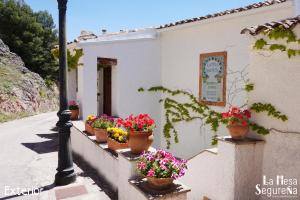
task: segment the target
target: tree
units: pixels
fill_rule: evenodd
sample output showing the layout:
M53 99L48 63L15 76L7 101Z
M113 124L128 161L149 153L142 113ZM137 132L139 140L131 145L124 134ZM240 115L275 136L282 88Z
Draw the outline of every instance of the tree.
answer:
M25 64L30 70L39 74L44 78L53 80L58 78L58 64L51 52L58 40L57 33L52 17L47 11L42 11L34 13L31 8L22 1L10 0L0 0L0 37L10 48L10 49L21 57Z
M79 63L80 58L83 56L83 51L82 49L78 49L74 48L76 49L67 49L67 56L68 70L71 71L73 69L77 69L78 66L82 65L82 63ZM59 58L59 49L57 48L52 51L53 56L58 60Z

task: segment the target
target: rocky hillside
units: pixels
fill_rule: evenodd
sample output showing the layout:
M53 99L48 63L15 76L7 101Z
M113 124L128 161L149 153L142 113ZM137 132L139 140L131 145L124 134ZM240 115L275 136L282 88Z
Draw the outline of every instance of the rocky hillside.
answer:
M45 81L37 74L30 71L25 67L23 62L20 57L10 51L8 47L4 43L0 38L0 122L6 121L42 112L57 110L58 106L57 90L56 87L49 88L45 83Z

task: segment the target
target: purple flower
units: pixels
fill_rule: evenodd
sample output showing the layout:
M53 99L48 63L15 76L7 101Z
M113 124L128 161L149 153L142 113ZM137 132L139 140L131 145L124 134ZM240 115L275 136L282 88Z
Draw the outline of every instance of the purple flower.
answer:
M185 170L183 169L181 169L179 173L179 177L181 177L185 175Z
M149 161L153 161L155 159L153 155L149 153L150 154L146 154L146 159Z
M171 176L171 178L176 179L179 177L177 173L173 172Z

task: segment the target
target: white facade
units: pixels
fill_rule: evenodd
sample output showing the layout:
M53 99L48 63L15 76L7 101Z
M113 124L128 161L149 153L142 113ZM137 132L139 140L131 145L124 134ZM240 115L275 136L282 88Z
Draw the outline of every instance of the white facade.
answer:
M246 97L242 89L248 77L248 69L250 62L249 40L244 36L240 35L240 30L245 27L292 16L294 15L294 9L291 1L241 12L163 29L148 29L135 32L103 35L96 39L79 43L79 47L83 48L84 53L83 60L84 66L78 71L78 99L82 111L82 119L91 114L97 114L97 57L117 59L117 66L112 67L112 115L125 117L131 114L148 113L159 123L155 135L155 147L166 148L162 132L164 121L164 112L158 102L160 94L146 92L142 93L137 92L139 87L147 88L161 85L173 89L181 89L188 90L198 97L199 87L199 54L204 53L226 51L228 55L227 84L227 103L240 106L246 102ZM171 151L181 157L189 158L210 146L212 133L208 127L201 127L201 121L197 121L189 123L179 124L176 128L179 134L179 144L172 144ZM219 111L223 111L224 107L213 107ZM220 132L226 134L226 130L221 128Z
M226 94L227 100L227 105L243 106L246 102L246 95L243 89L248 78L250 59L249 39L239 33L245 27L264 23L269 21L281 19L293 16L292 1L289 2L272 6L252 10L248 12L243 12L183 25L160 30L161 54L162 85L168 88L188 90L198 97L199 89L199 56L203 53L218 52L227 51L227 90ZM171 151L177 155L183 157L190 157L204 148L208 148L211 143L211 132L210 127L201 127L201 121L194 121L187 123L183 123L178 126L179 140L179 144L172 144ZM224 127L220 129L219 134L226 134L227 130ZM212 107L219 111L223 111L224 107ZM162 142L164 141L162 134Z
M68 84L67 82L68 88L68 98L69 102L71 100L76 100L77 98L77 91L76 87L77 81L76 73L76 69L71 69L73 70L68 71Z
M83 61L84 65L81 73L82 81L79 86L79 90L82 92L79 98L81 103L82 113L83 118L90 114L97 114L97 58L112 58L117 60L117 65L112 67L112 115L122 117L124 118L131 114L147 113L152 116L159 125L161 113L158 103L160 95L155 95L147 93L139 93L138 90L141 87L150 87L154 85L161 85L160 66L160 54L159 41L157 38L156 32L150 29L151 30L146 30L142 33L124 33L120 35L111 36L108 42L106 37L80 44L83 49L84 54ZM160 143L158 131L155 135L155 146L159 146Z
M272 132L270 134L263 138L266 142L263 154L263 159L262 174L274 179L277 175L282 175L286 178L296 178L298 181L298 197L299 199L300 184L299 186L300 172L299 168L300 164L300 154L299 150L300 142L300 114L300 96L299 92L300 80L300 60L299 55L289 58L285 52L275 51L276 52L262 51L255 51L251 54L250 77L255 86L255 90L250 93L249 99L250 103L257 102L270 102L280 111L288 116L288 121L284 122L274 119L262 114L253 116L256 122L263 125L268 128L272 128ZM300 25L298 25L292 30L297 34L297 38L300 38ZM289 43L290 48L299 48L299 44L295 44Z

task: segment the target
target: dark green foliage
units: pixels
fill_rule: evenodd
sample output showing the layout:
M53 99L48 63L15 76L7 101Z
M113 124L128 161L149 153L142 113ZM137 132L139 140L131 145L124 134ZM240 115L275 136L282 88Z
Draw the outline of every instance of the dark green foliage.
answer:
M160 102L163 102L163 106L165 111L165 122L163 130L163 133L167 144L167 148L170 148L171 142L171 133L173 133L175 143L179 142L177 130L175 128L175 124L179 122L188 122L196 119L200 119L205 124L209 125L214 133L212 137L212 145L217 144L217 131L221 124L227 125L227 121L222 118L222 114L213 110L206 105L198 101L198 99L192 94L186 91L182 90L171 90L167 88L160 86L152 87L146 91L153 92L161 92L171 96L171 97L179 95L186 97L187 101L186 103L182 103L175 100L169 97L160 100ZM287 116L276 110L275 107L270 104L255 103L249 108L253 111L258 113L262 112L266 112L270 116L274 117L283 121L287 121ZM259 134L266 135L271 131L253 122L248 125L250 125L251 129ZM246 91L251 91L254 89L254 85L250 83L245 86ZM145 91L144 88L139 88L138 91L140 92Z
M259 125L254 123L250 123L249 125L251 129L261 135L266 135L270 133L270 130L263 127Z
M266 112L268 116L271 116L275 118L279 119L283 121L287 121L288 120L287 116L276 110L274 106L268 103L262 104L264 103L253 103L251 107L249 108L252 110L258 113L265 112Z
M294 32L290 29L286 29L283 27L278 27L268 32L263 32L263 34L267 36L270 39L275 41L279 39L282 39L286 41L286 43L295 42L299 44L300 44L300 39L298 39ZM280 44L275 44L277 43L272 44L268 44L265 40L261 38L256 41L253 48L261 50L262 49L267 49L273 51L278 50L284 52L282 51L286 51L289 58L294 57L292 56L300 55L300 49L288 49L286 45ZM269 48L264 48L267 47Z
M21 57L25 64L30 70L39 74L44 78L53 79L58 79L58 64L52 55L51 51L57 43L57 36L54 23L51 15L47 11L42 11L34 13L30 7L23 2L12 0L0 0L0 37L3 41L3 42L9 46L11 51L16 53Z
M261 39L257 40L254 46L254 48L259 49L263 49L264 46L268 44L267 43L264 39Z
M138 92L143 92L144 90L144 88L140 88L139 87Z
M254 84L253 83L249 83L245 85L245 91L249 92L254 90Z
M273 44L271 45L270 45L269 49L272 51L276 50L285 51L286 51L286 46L278 44Z
M293 32L293 31L289 29L284 29L286 28L280 26L275 28L274 29L269 32L268 32L267 36L271 39L277 40L280 39L286 39L287 42L295 42L296 40L296 36Z

